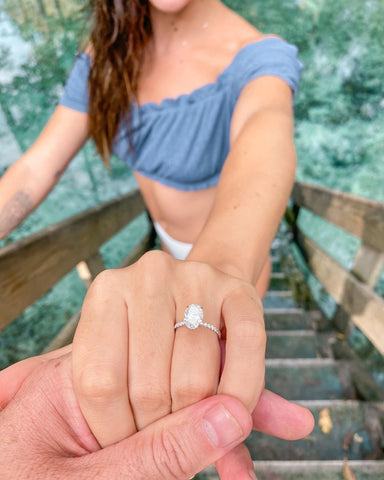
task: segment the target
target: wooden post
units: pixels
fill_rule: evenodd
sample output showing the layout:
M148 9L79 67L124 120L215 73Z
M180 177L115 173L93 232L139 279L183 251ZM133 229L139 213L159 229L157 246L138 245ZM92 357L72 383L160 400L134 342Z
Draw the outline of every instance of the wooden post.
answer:
M376 347L384 355L384 300L378 295L367 284L360 281L351 273L346 270L336 261L307 237L300 232L300 244L305 252L308 264L314 274L323 285L329 293L346 313L356 326L358 326L366 336ZM348 333L349 324L345 325L345 332ZM345 314L339 311L337 316Z
M359 249L356 255L354 265L352 269L352 273L361 281L362 281L374 289L382 270L384 266L384 254L381 252L369 246L362 244Z
M384 265L384 257L383 253L375 249L362 243L356 255L354 265L351 272L357 279L372 288L375 287ZM339 305L333 318L334 327L340 332L344 334L346 339L350 336L353 330L354 326L349 314Z
M343 333L344 339L348 339L352 332L354 327L353 323L350 318L350 316L339 304L332 319L333 326L338 332Z

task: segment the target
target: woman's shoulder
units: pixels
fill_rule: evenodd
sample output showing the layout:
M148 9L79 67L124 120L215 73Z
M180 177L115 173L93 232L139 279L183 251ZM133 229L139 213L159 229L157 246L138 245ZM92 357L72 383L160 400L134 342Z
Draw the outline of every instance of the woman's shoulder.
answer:
M296 46L290 43L278 34L262 32L245 20L235 14L232 21L233 28L232 33L233 42L232 45L233 51L232 60L222 74L222 78L231 79L233 85L236 85L240 91L250 81L260 76L269 75L280 77L288 83L294 92L297 90L303 66L298 57L298 50Z
M238 72L238 68L250 66L255 66L268 60L270 55L276 59L285 55L294 57L297 52L296 46L290 44L282 37L275 33L264 33L233 11L229 11L223 20L222 26L220 28L221 32L219 33L221 48L227 51L227 54L231 61L227 62L226 74L234 73Z
M238 51L239 51L248 44L256 43L267 38L277 38L284 41L282 37L273 33L264 33L255 26L233 11L231 9L226 16L223 30L223 36L230 38L233 46Z

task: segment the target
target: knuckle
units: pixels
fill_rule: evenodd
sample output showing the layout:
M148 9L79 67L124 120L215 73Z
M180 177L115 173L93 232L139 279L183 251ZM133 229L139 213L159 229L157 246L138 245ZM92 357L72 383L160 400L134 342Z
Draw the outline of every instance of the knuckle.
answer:
M105 293L106 288L114 284L116 280L117 272L116 270L108 269L99 273L92 282L89 290L90 294L94 294L96 295Z
M135 410L139 410L143 413L159 412L166 413L170 413L171 401L169 390L160 386L156 386L152 384L150 388L148 388L148 384L140 385L136 383L130 387L129 395L131 404Z
M157 469L162 476L161 478L173 479L177 480L181 478L188 478L191 476L192 462L189 454L190 450L187 444L184 444L182 432L174 431L170 429L163 429L154 440L154 461Z
M147 252L143 254L137 262L137 266L144 271L153 271L159 268L163 269L168 268L170 261L171 257L167 254L159 250L153 250Z
M184 381L183 383L179 383L172 392L172 402L175 410L186 406L191 405L199 401L211 396L215 393L215 387L212 386L210 382L206 381L202 378L200 378L195 381Z
M166 282L167 273L170 267L170 256L158 250L147 252L140 258L136 264L136 275L139 276L141 288L145 290L149 295L151 291L157 290L162 287L163 287Z
M238 284L237 285L237 291L239 295L245 295L251 299L252 300L257 311L262 313L263 311L263 304L261 299L256 290L255 286L252 284L246 281L242 280L237 280Z
M121 375L112 368L96 365L98 366L88 366L84 368L77 383L77 389L79 394L84 398L94 403L103 403L115 399L124 394L126 387Z

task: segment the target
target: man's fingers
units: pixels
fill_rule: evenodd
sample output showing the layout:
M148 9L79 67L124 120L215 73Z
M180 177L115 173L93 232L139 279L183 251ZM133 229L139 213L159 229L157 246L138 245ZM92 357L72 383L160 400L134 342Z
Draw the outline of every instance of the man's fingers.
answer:
M70 345L43 355L32 357L14 364L0 372L0 410L5 408L17 393L25 380L32 372L44 362L48 360L60 357L70 352L72 348L72 345Z
M189 478L217 460L234 448L248 436L252 425L252 420L246 409L237 399L226 396L218 395L205 400L178 411L150 425L136 434L125 440L95 453L77 460L81 462L82 468L90 473L98 470L98 480L109 480L116 477L118 471L118 478L133 478L137 480L178 480L182 478Z
M305 437L314 429L314 419L312 414L308 409L293 403L270 391L264 390L261 395L257 405L252 414L253 422L253 429L280 438L287 440L297 440Z

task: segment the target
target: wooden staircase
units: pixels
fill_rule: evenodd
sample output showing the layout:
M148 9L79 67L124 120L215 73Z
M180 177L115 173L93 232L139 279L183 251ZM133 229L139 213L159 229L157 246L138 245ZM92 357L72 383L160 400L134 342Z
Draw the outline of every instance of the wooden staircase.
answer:
M291 273L283 268L281 247L274 252L274 270L270 289L264 301L267 336L266 387L309 408L315 416L316 426L313 432L304 440L288 442L255 432L247 440L259 480L384 480L384 395L354 351L348 345L348 335L356 325L384 355L384 299L374 290L384 265L384 204L317 186L295 183L291 204L287 211L286 219L292 230L291 252L301 254L305 264L339 305L333 319L327 320L314 305L305 309L294 299ZM10 323L26 308L42 296L75 267L87 287L97 274L105 268L99 250L104 243L146 209L139 192L135 191L91 209L0 250L0 330ZM304 208L361 240L352 269L347 270L301 231L299 213ZM71 342L79 317L78 311L45 350L49 351ZM119 267L130 265L154 244L153 228L123 260ZM199 475L201 480L217 479L217 475L212 467ZM331 427L327 431L319 422L320 416ZM306 282L304 276L298 284L302 292Z
M358 398L360 376L353 376L364 368L357 358L336 359L334 353L339 342L337 333L317 309L305 310L297 305L288 287L284 273L277 271L272 274L271 288L264 301L267 336L266 387L275 392L310 409L315 417L316 426L310 436L298 441L286 441L253 431L246 443L252 455L258 480L384 480L384 394L370 378L368 389L372 401L364 401ZM211 467L194 478L201 480L213 480L218 478L215 468ZM320 417L325 418L330 430L323 429L319 424ZM364 370L363 381L367 383L368 372ZM275 270L280 267L277 261Z

